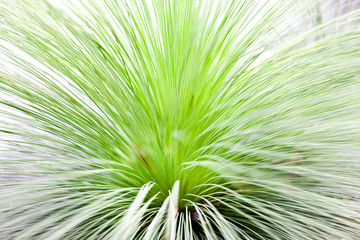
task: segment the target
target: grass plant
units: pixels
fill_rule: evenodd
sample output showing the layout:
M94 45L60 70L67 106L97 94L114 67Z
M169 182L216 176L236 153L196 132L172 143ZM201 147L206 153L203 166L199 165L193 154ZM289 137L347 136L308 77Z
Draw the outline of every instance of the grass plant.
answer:
M360 10L354 10L327 21L314 14L308 23L300 20L312 9L319 14L318 1L188 0L0 0L0 240L136 240L181 240L214 239L235 240L355 240L360 238Z

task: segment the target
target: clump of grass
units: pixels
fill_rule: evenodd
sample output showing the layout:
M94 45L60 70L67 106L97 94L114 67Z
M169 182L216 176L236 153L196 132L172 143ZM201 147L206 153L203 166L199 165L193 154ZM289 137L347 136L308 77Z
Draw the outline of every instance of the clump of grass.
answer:
M48 0L2 0L0 4L0 99L1 103L0 230L0 239L72 239L145 239L186 239L309 240L342 239L352 240L360 238L360 160L360 44L359 11L353 11L324 23L319 16L314 16L315 23L298 21L310 9L319 9L317 1L199 1L173 0L169 1L83 0L57 2Z

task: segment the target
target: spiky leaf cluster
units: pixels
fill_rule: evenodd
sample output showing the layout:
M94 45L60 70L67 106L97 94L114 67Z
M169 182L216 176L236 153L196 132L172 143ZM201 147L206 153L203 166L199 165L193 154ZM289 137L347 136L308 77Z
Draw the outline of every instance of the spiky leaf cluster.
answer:
M131 239L160 240L222 239L227 240L354 240L360 237L360 10L350 11L330 20L321 19L324 9L318 1L188 0L0 0L0 239L9 240L77 240L127 240Z

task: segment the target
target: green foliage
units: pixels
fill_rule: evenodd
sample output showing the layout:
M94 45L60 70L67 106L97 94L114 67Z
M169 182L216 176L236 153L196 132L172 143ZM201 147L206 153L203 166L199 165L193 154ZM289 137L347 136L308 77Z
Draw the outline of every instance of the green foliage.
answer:
M360 24L360 10L353 11L326 22L314 15L314 24L302 23L301 18L311 9L319 9L317 1L287 1L137 0L70 0L61 2L46 0L0 0L0 118L0 239L37 240L115 239L174 240L208 239L283 240L352 240L360 238Z

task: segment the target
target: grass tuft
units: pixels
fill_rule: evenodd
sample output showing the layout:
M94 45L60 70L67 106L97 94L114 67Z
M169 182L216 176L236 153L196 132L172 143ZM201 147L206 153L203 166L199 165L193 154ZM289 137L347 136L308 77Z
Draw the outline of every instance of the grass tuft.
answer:
M339 5L331 5L331 1L283 1L141 0L137 1L119 0L0 0L0 240L74 240L78 239L95 240L180 240L213 239L236 240L354 240L360 238L360 12L350 4L349 11L339 13ZM337 17L327 19L331 11L338 12Z

